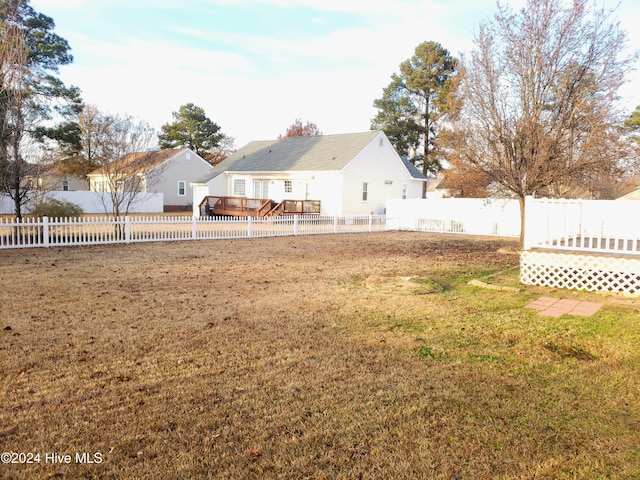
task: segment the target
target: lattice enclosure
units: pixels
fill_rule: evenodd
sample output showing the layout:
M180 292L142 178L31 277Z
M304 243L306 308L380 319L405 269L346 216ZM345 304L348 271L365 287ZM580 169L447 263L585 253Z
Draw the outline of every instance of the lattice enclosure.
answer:
M520 279L523 284L561 288L576 290L614 292L640 295L640 258L607 257L607 256L536 251L522 251L520 259Z

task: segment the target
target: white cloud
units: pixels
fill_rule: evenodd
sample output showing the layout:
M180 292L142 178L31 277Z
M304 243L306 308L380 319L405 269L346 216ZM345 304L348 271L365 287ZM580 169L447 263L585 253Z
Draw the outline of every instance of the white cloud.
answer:
M259 5L282 9L278 14L286 15L289 7L303 6L315 9L309 17L310 26L332 27L322 12L343 12L358 15L357 25L347 24L321 35L299 29L269 35L257 30L246 34L230 25L223 30L207 29L166 19L155 32L153 41L134 30L107 32L82 31L82 26L70 24L61 33L71 44L76 61L71 65L60 68L64 82L81 87L85 100L107 111L142 117L157 128L171 120L171 113L184 103L192 102L202 107L211 119L221 125L224 133L236 137L238 147L251 140L275 138L298 117L316 123L325 134L367 130L374 115L373 100L379 97L400 63L411 55L418 44L427 40L437 41L455 55L472 49L472 30L479 21L495 13L495 0L455 1L422 0L410 1L374 0L366 3L341 0L192 0L185 5L171 0L137 0L150 8L187 8L196 15L202 5ZM108 0L32 0L33 8L53 16L58 24L57 11L77 15L91 16L115 3ZM640 7L628 1L622 5L620 17L633 45L640 46L637 28L631 29ZM640 79L637 75L622 93L640 105ZM522 6L525 0L510 0L515 11ZM122 8L126 0L116 0L117 8Z

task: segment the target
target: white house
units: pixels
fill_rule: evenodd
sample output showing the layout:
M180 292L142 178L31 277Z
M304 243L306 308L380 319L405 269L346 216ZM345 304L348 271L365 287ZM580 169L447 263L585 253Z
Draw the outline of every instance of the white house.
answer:
M137 177L136 190L145 193L163 193L163 208L165 212L186 210L191 208L191 204L194 194L192 190L191 183L211 169L211 165L193 151L187 148L181 149L171 149L137 153L131 154L115 161L113 167L109 165L90 172L88 176L91 191L107 191L115 185L125 182L127 178Z
M422 198L426 178L417 168L400 157L382 131L370 131L362 133L297 137L289 137L279 140L253 141L240 149L192 183L194 215L201 215L198 206L206 196L239 197L269 199L275 202L286 200L320 200L322 215L356 215L384 213L385 201L392 198Z

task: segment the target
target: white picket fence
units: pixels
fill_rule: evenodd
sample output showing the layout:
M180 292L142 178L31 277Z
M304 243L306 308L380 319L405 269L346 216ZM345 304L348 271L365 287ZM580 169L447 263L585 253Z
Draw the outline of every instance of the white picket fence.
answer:
M386 217L377 215L347 217L317 216L295 216L268 218L230 217L152 216L129 216L122 218L26 218L21 221L14 219L0 219L0 249L84 245L212 239L231 239L280 236L370 232L386 230Z

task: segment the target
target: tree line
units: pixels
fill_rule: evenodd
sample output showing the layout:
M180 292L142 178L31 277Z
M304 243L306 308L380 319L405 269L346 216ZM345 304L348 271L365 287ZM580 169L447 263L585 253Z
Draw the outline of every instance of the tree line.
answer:
M640 164L638 153L640 126L640 106L626 120L618 105L618 92L638 55L626 53L626 34L614 19L615 10L598 9L590 0L528 0L519 13L499 2L497 14L480 24L470 58L456 59L437 42L424 42L417 47L413 56L400 64L399 69L374 105L379 110L371 125L384 130L400 153L422 168L426 175L439 173L446 163L445 178L449 186L466 196L486 196L490 193L517 198L521 206L522 235L524 231L524 199L530 195L553 197L615 198L623 181L640 186Z
M65 85L58 76L60 66L70 64L73 60L68 42L55 33L55 24L52 18L34 10L27 0L3 0L0 7L0 192L10 195L14 203L15 216L21 219L24 205L30 202L41 188L42 179L53 166L59 173L82 177L97 169L103 171L107 182L114 183L103 188L112 194L114 205L128 205L140 188L140 176L134 173L142 168L143 155L138 162L119 161L130 155L155 149L189 148L212 164L218 163L234 150L234 138L223 133L220 126L211 120L201 107L188 102L172 113L173 120L163 125L158 134L146 123L129 116L100 111L96 106L84 104L79 87ZM316 125L296 120L284 136L320 134ZM121 209L115 206L116 216Z
M528 0L518 13L499 3L495 16L480 23L469 58L457 58L435 40L418 44L412 56L403 62L373 105L378 111L370 126L384 131L400 155L409 159L429 177L445 171L447 186L461 196L485 196L490 193L518 198L522 205L526 195L607 198L615 196L624 180L639 181L640 107L626 117L619 111L617 94L638 55L625 53L626 35L615 21L615 10L603 10L586 0ZM45 163L55 162L66 173L81 175L98 168L109 169L118 158L155 148L188 147L214 165L234 150L234 141L193 102L180 106L157 135L150 126L129 116L109 114L83 102L79 88L65 85L58 77L58 68L73 61L68 43L54 32L54 20L34 10L26 0L3 0L0 9L0 80L0 191L11 194L18 218ZM317 125L297 118L281 137L322 134ZM38 155L44 162L32 161Z

